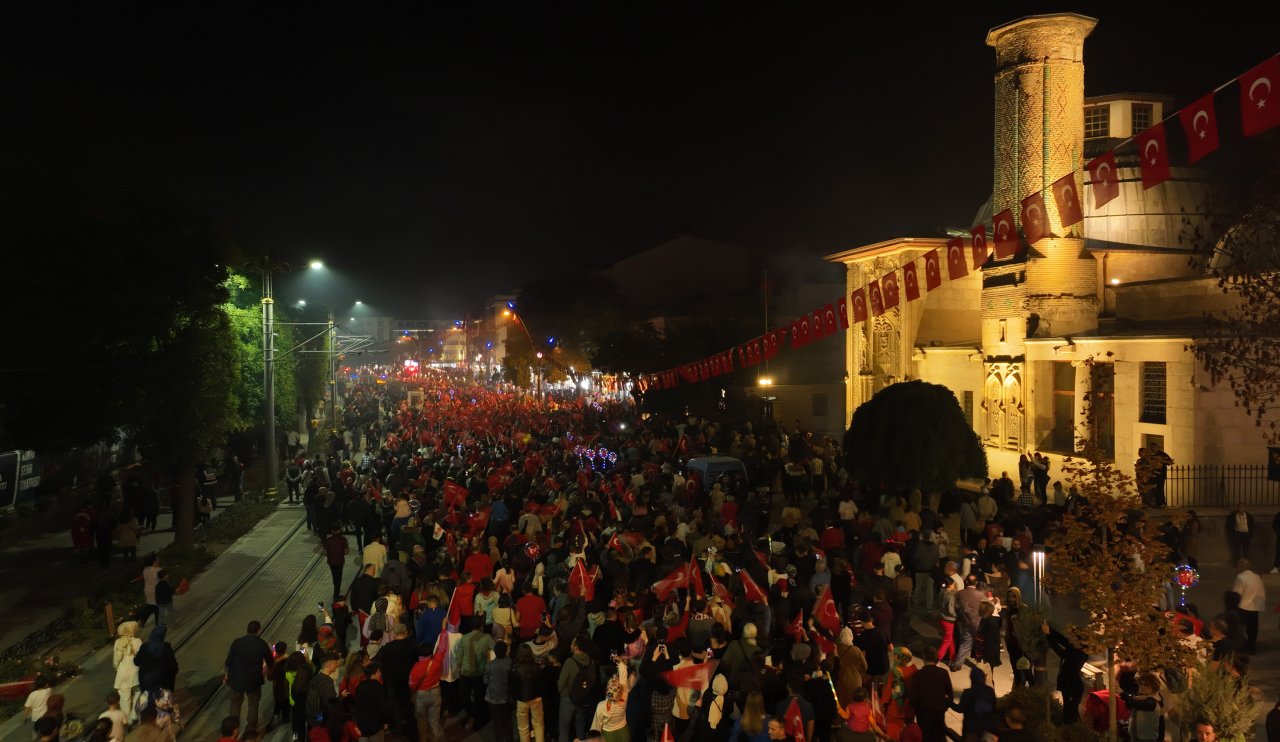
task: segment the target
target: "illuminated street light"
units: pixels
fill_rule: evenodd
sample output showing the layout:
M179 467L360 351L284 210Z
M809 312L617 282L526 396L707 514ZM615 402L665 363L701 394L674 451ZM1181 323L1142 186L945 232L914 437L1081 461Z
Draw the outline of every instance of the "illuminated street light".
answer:
M296 306L301 307L305 307L307 303L305 299L301 299L296 302Z
M360 300L357 300L354 302L356 306L362 306L363 304L364 303Z
M310 260L309 267L313 270L319 270L324 268L324 262L318 259Z
M760 377L758 380L758 385L767 387L772 385L773 381L771 377Z

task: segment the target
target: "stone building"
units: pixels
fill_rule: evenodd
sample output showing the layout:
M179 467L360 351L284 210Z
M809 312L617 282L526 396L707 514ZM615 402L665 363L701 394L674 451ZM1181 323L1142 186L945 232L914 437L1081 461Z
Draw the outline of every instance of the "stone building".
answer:
M1195 169L1174 167L1171 180L1144 191L1135 158L1124 149L1117 152L1121 195L1095 211L1083 163L1167 115L1169 97L1131 93L1085 98L1083 44L1097 21L1074 13L1025 17L993 29L986 38L996 55L993 196L974 219L991 233L991 216L1009 207L1017 216L1020 201L1074 170L1084 206L1085 221L1063 229L1053 197L1045 198L1051 235L1010 258L990 261L967 275L872 319L852 326L846 349L848 409L852 410L888 383L919 378L950 387L985 445L993 477L1006 470L1016 477L1017 454L1035 449L1050 455L1056 476L1061 455L1071 451L1089 381L1081 362L1091 358L1101 365L1100 381L1109 393L1100 405L1096 439L1127 469L1143 447L1161 447L1179 464L1258 464L1266 461L1264 440L1225 387L1214 388L1189 350L1204 313L1222 309L1226 300L1212 279L1193 273L1182 236L1203 207L1206 190ZM946 238L904 237L853 248L826 257L846 266L850 293L914 259L923 276L923 255L936 248L945 253Z

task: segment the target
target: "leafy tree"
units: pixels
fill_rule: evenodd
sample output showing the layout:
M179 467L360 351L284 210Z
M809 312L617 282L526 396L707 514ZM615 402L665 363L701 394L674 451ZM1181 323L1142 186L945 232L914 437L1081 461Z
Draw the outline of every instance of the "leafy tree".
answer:
M1229 173L1213 191L1206 211L1212 215L1206 222L1186 218L1184 239L1192 245L1192 265L1215 279L1230 305L1225 311L1206 318L1205 334L1191 348L1214 383L1226 382L1240 405L1250 414L1272 444L1280 443L1280 420L1275 413L1280 394L1280 136L1275 132L1250 144L1247 160L1228 165Z
M1176 707L1184 724L1189 725L1199 718L1212 722L1219 739L1227 740L1246 739L1252 735L1259 712L1258 704L1253 695L1247 676L1241 678L1233 675L1221 664L1198 662L1188 669L1192 679L1185 691L1176 696Z
M1088 358L1083 365L1090 378L1090 391L1083 396L1084 412L1076 440L1076 455L1063 460L1062 474L1078 493L1073 506L1063 517L1061 525L1048 539L1053 556L1045 584L1063 594L1075 594L1089 621L1067 629L1072 641L1091 655L1106 654L1109 669L1118 661L1133 662L1141 669L1184 666L1191 654L1170 621L1157 609L1174 572L1167 547L1134 516L1143 506L1132 479L1118 470L1099 445L1095 408L1102 394L1105 363ZM1116 728L1114 673L1109 670L1107 680L1111 692L1110 727L1113 739Z
M987 474L987 459L981 443L965 419L957 399L947 387L917 380L889 385L855 410L844 441L848 467L858 481L934 491L951 486L960 478L984 478Z

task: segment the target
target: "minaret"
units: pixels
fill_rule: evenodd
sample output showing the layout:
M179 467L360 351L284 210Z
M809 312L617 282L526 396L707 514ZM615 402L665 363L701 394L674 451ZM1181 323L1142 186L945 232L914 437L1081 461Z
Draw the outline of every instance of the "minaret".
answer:
M1020 229L1020 203L1023 198L1043 189L1052 235L1030 247L1025 262L1017 257L984 270L983 311L983 343L987 356L1018 357L1022 352L1022 340L1029 335L1065 336L1097 327L1098 309L1096 263L1084 250L1083 223L1063 229L1049 186L1059 178L1081 167L1083 156L1083 120L1084 86L1083 43L1096 24L1096 19L1069 13L1029 16L990 30L986 42L996 50L993 214L1011 208ZM1077 177L1076 194L1083 193L1083 177Z

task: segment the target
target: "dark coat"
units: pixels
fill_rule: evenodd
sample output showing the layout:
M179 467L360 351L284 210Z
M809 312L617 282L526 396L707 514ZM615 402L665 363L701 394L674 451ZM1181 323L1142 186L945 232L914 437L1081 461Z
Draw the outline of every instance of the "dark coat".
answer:
M274 658L271 649L265 641L255 634L246 634L231 643L224 665L227 677L227 683L234 691L247 692L260 688L264 681L264 668L272 667Z

